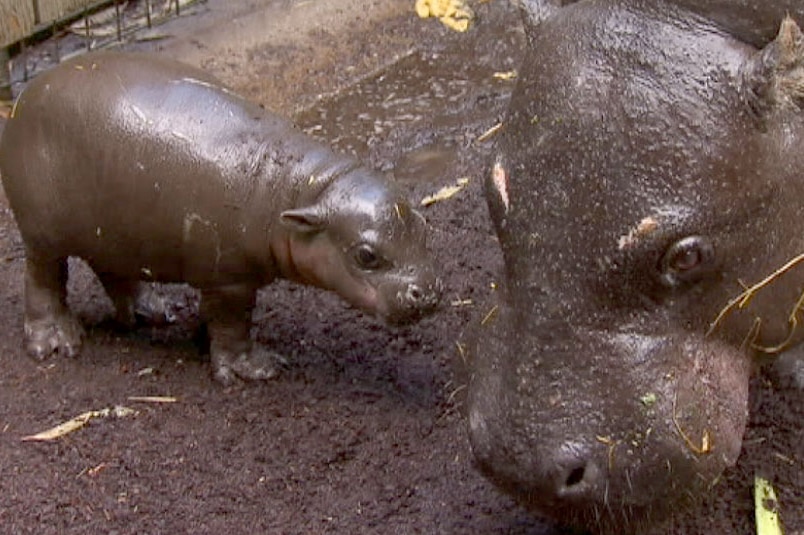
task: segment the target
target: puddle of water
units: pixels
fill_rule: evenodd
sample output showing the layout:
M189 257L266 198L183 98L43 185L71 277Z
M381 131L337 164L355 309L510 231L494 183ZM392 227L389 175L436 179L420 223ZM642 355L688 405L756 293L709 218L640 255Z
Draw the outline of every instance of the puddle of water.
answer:
M514 82L495 79L493 73L512 70L519 62L525 42L514 10L503 3L486 6L481 23L466 34L447 33L436 38L424 31L419 47L410 50L389 66L330 97L320 100L315 106L296 115L295 120L304 131L330 142L337 150L353 153L371 166L394 175L398 180L409 183L445 183L454 181L469 146L479 146L481 151L492 144L477 144L475 139L502 118ZM50 66L56 58L83 52L86 41L79 35L68 33L32 48L14 62L15 93L21 89L22 79Z
M420 181L435 182L438 178L449 174L451 169L455 168L457 161L456 146L443 143L437 142L401 154L394 167L394 173L397 180L404 181Z
M500 40L494 44L492 53L477 57L472 46L451 48L440 52L411 51L385 70L341 92L332 99L320 101L316 106L297 115L294 120L309 134L326 139L339 150L353 153L383 171L392 172L397 180L408 182L434 182L454 179L449 170L456 168L460 151L475 140L478 135L497 122L504 112L513 83L496 79L493 74L513 63L519 51L514 49L516 40ZM476 39L467 42L480 46Z

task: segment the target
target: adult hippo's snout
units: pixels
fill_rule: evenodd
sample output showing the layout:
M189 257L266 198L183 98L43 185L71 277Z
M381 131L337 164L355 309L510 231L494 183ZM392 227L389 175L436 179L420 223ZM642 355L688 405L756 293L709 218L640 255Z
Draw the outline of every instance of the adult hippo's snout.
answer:
M762 49L728 30L734 26L712 23L670 1L596 0L575 3L523 1L530 42L485 184L489 210L505 260L496 312L469 330L467 412L471 443L480 467L491 479L536 511L596 533L643 534L684 502L695 502L737 458L746 421L749 370L755 355L781 353L801 342L800 300L804 267L790 260L804 252L804 240L793 222L804 219L804 76L804 36L795 21L779 10L777 38L768 37ZM750 22L750 6L769 11L780 3L733 2L730 21Z
M635 325L623 325L613 331L579 328L555 320L527 328L508 309L486 325L476 346L481 355L475 358L468 402L469 437L478 465L483 472L530 507L573 523L621 533L623 519L633 520L634 529L677 508L679 494L689 497L713 484L725 466L733 465L738 456L747 415L749 359L724 344L682 335L641 335Z

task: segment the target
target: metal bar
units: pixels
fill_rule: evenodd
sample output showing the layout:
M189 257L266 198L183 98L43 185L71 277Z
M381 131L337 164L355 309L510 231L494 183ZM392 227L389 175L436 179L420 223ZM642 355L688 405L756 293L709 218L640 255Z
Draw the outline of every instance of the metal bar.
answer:
M27 48L25 40L21 40L21 46L20 57L22 58L23 66L23 82L27 82L29 77L28 69L27 52Z
M39 0L33 0L32 5L33 3L34 19L34 23L38 25L42 23L39 4Z
M122 41L122 26L120 9L119 4L119 0L115 0L114 3L115 10L116 22L117 37L118 41Z
M0 68L0 101L8 101L12 100L11 81L11 65L10 56L8 48L4 47L0 49Z
M152 28L151 11L151 0L147 0L145 1L146 7L146 16L147 26L150 30Z
M52 40L54 44L54 56L56 64L60 63L60 46L57 31L58 33L57 25L54 23L51 27Z
M88 7L85 3L83 12L84 20L84 25L86 41L86 47L87 51L91 51L92 41L90 30L89 18L88 11Z

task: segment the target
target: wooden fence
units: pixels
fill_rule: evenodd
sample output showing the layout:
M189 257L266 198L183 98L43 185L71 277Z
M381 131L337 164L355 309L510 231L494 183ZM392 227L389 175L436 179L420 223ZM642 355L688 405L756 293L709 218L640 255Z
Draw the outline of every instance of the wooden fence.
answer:
M0 48L4 48L25 38L36 32L66 19L77 16L86 11L95 9L104 4L110 4L114 0L0 0Z
M0 0L0 101L7 101L11 99L12 76L10 58L12 47L17 43L25 43L32 36L49 30L52 36L71 24L74 32L76 24L71 22L84 16L84 23L81 28L86 28L86 37L87 49L98 47L113 46L112 41L120 42L135 34L140 29L161 23L172 16L180 14L180 8L196 3L200 0L146 0L142 2L128 2L121 0ZM116 20L116 32L103 33L103 27L96 30L89 29L96 24L102 25L108 23L108 17L103 16L110 11ZM26 59L22 57L24 67L22 81L26 81L29 76ZM128 4L130 16L127 22L122 13ZM56 63L60 60L57 47L55 58ZM98 17L88 15L99 11Z

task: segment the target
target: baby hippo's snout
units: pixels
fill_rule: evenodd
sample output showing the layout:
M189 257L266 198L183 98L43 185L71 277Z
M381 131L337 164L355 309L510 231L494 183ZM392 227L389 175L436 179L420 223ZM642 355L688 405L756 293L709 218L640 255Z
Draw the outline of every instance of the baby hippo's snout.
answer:
M395 304L393 313L388 316L387 320L393 324L403 324L413 322L433 312L438 307L443 291L443 285L440 279L430 269L426 272L402 278L396 290L394 298Z
M436 279L425 286L421 286L415 283L410 283L407 288L401 300L403 306L415 310L425 313L433 311L439 303L442 290L442 284L440 279Z

